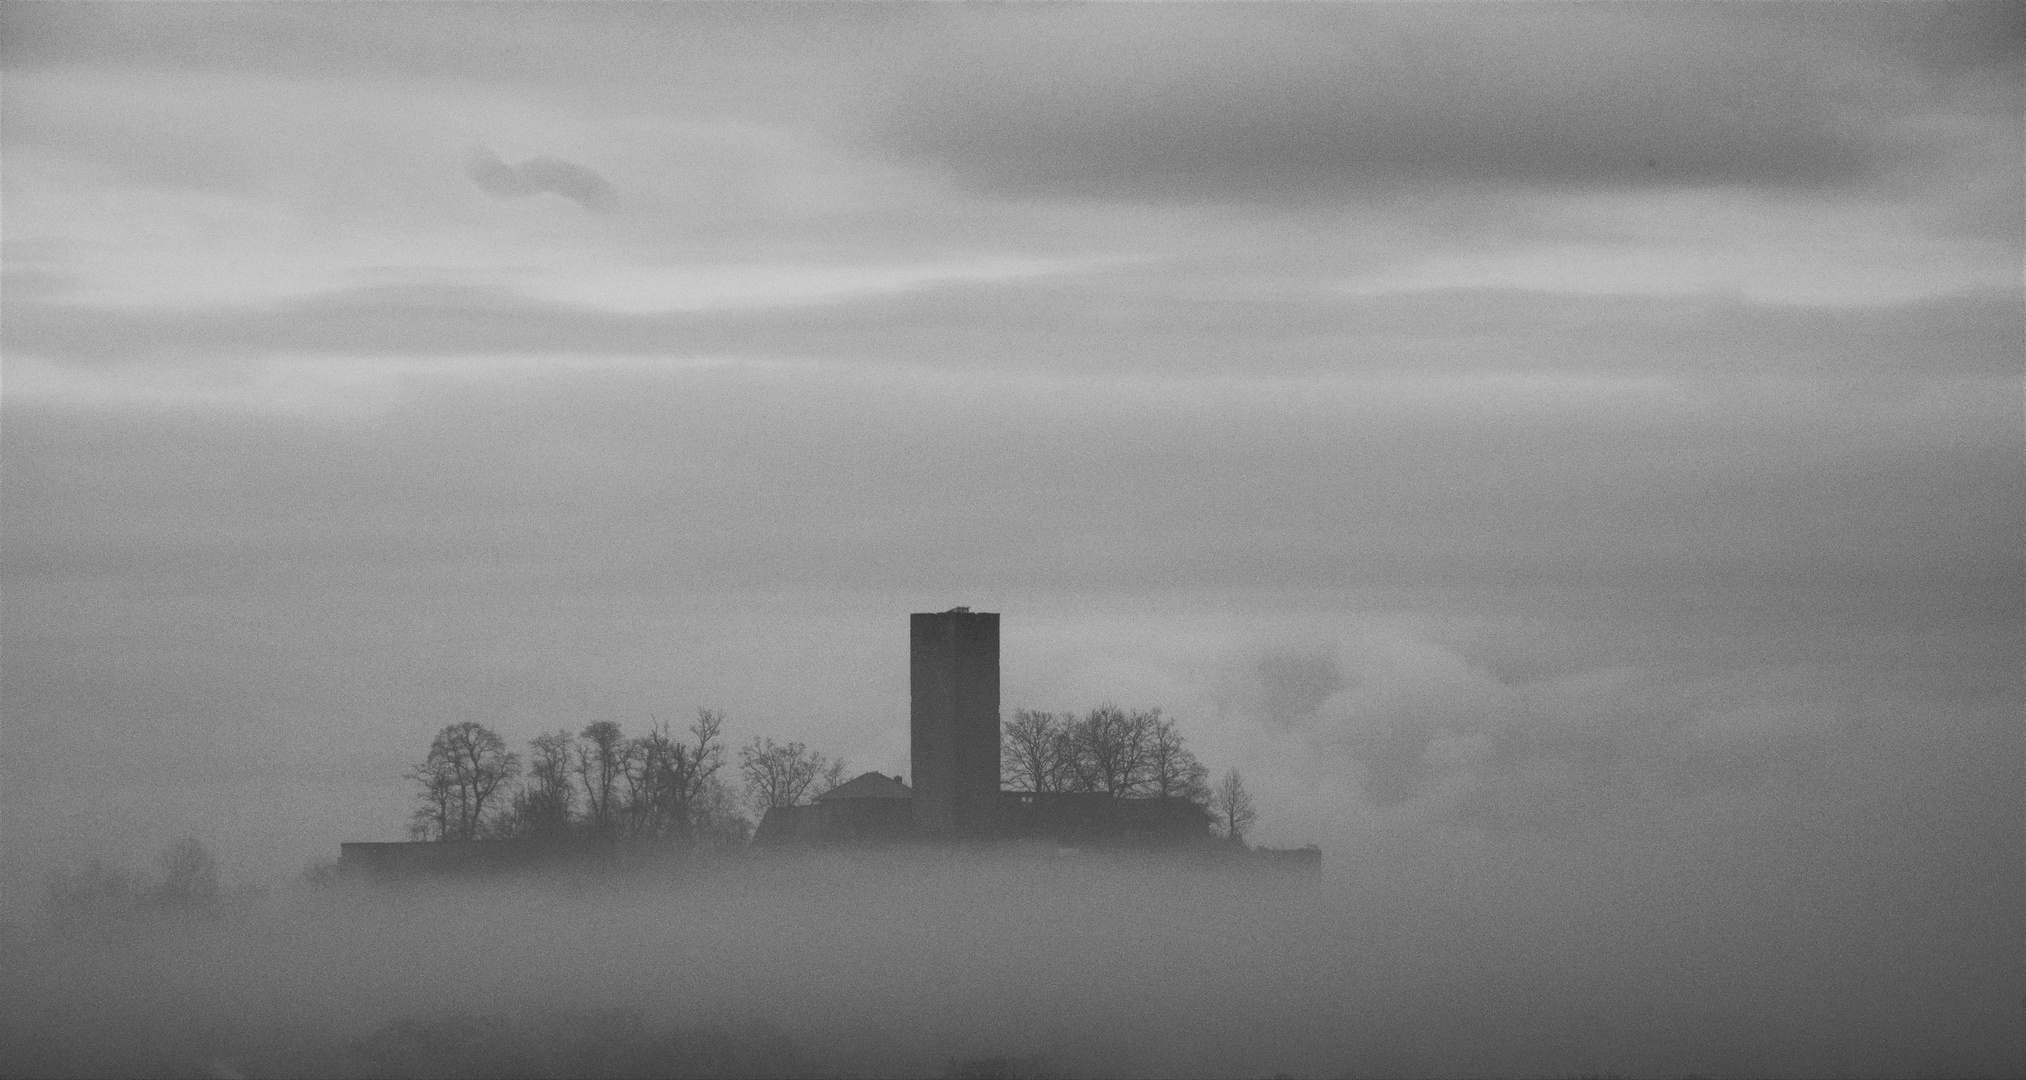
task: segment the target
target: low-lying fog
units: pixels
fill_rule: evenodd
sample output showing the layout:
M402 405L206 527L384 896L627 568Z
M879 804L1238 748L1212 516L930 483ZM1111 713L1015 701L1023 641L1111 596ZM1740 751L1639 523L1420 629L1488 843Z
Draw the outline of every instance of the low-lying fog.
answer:
M1322 880L1277 880L1049 853L923 856L831 853L655 868L619 877L296 885L212 918L61 931L13 924L7 938L4 1072L9 1075L632 1075L1121 1076L2018 1075L2026 1062L2017 930L1999 932L2010 899L1864 889L1847 851L1785 850L1753 864L1620 852L1623 874L1591 876L1598 854L1461 843L1438 856L1376 843L1330 854Z

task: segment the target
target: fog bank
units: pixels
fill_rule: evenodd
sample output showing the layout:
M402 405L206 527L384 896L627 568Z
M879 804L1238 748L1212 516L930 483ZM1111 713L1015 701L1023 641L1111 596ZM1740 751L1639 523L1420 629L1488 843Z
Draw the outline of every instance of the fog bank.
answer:
M999 1057L1077 1076L1444 1076L1613 1074L1631 1076L2013 1075L2021 1069L2020 934L2005 927L2000 898L1900 894L1889 904L1795 856L1755 866L1623 856L1614 875L1581 874L1596 854L1458 841L1437 851L1375 843L1333 854L1322 882L1268 881L1083 857L824 855L673 868L621 879L436 882L402 887L300 887L240 916L95 938L16 928L8 941L5 1073L352 1073L390 1069L387 1046L423 1023L432 1034L491 1022L521 1032L678 1031L691 1047L738 1046L717 1068L790 1071L798 1075L934 1075Z

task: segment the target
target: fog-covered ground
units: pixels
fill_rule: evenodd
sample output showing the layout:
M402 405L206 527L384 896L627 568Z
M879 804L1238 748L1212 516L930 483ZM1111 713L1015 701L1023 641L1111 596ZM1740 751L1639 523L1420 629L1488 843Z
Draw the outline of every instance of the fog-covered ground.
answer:
M1563 1076L2008 1076L2024 1068L2019 930L2003 916L2011 898L1897 894L1895 906L1825 866L1854 852L1796 850L1759 865L1626 853L1616 877L1573 873L1590 855L1459 844L1438 853L1374 845L1331 853L1322 881L1280 880L1046 855L817 855L650 870L618 878L296 886L224 917L64 932L13 925L7 941L4 1072L10 1075L440 1075L449 1070L920 1076L1009 1069L1082 1076Z

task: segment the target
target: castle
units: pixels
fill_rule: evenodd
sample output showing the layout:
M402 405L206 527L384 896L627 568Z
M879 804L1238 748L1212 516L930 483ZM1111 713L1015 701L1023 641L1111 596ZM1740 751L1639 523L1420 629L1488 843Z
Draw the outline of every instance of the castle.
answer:
M910 615L910 759L914 782L870 771L819 795L808 805L770 807L751 839L759 849L801 846L1041 842L1065 848L1190 848L1241 857L1248 864L1313 873L1320 865L1320 850L1313 847L1283 851L1210 845L1211 818L1202 804L1182 797L1118 797L1105 792L1028 792L1001 789L1000 652L999 615L961 608ZM375 877L524 868L531 865L581 864L591 866L623 861L623 848L614 837L573 836L565 838L342 844L339 866Z

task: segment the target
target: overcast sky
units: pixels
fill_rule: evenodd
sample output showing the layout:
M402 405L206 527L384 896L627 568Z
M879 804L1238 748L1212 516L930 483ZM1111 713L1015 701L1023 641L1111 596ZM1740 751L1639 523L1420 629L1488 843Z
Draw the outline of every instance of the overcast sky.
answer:
M1413 6L11 5L4 17L4 830L10 895L74 852L133 860L191 833L240 875L287 873L353 839L399 839L410 807L402 773L444 723L477 719L508 735L729 711L732 736L804 740L863 769L906 772L906 614L962 604L1003 614L1006 707L1162 706L1211 766L1245 771L1268 843L1504 846L1628 874L1657 851L1739 860L1829 849L1823 881L1891 874L1991 916L2022 883L2022 559L2021 18L2010 5Z

